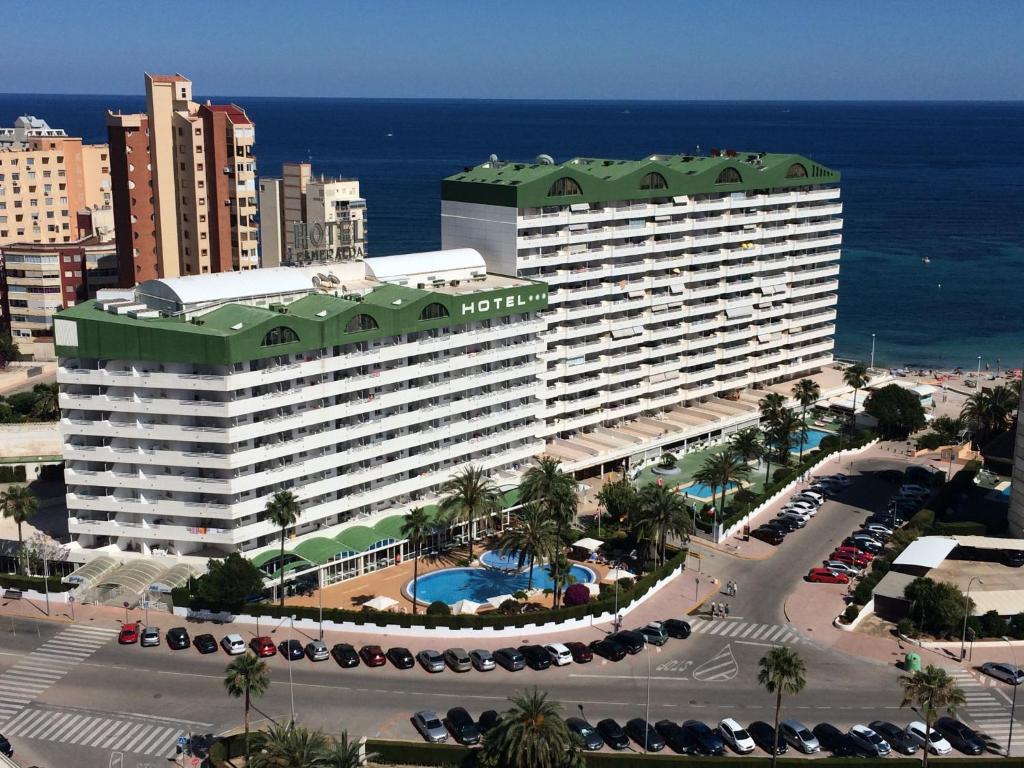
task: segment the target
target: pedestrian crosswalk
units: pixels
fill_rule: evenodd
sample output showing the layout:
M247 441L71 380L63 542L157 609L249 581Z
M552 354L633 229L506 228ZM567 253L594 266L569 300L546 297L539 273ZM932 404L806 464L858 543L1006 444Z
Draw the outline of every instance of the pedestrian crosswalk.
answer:
M955 680L957 685L964 693L966 706L960 715L972 721L977 730L985 734L1006 748L1010 732L1010 709L1006 700L1001 698L997 690L982 683L969 671L960 667L947 670ZM1014 753L1019 754L1019 750L1024 746L1024 726L1017 720L1013 725L1013 737L1012 746Z
M136 755L150 755L168 758L175 756L178 737L185 733L180 726L165 721L45 708L28 707L24 709L4 726L5 736L70 744Z
M0 674L0 728L24 711L26 707L46 690L115 636L116 630L106 628L80 625L74 625L60 631L56 635Z
M744 621L738 618L726 619L699 620L691 621L691 634L713 635L732 640L782 644L791 643L810 642L787 624L766 624Z

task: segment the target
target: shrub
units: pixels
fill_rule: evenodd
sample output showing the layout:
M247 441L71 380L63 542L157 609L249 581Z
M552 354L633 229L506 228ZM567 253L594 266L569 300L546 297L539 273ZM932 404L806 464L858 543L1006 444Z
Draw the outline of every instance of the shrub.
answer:
M584 605L590 601L590 590L583 584L576 583L569 586L565 591L563 598L564 606L571 607L580 605Z
M849 605L845 610L843 616L846 622L849 623L855 620L859 614L859 610L857 606L853 605Z
M514 599L507 599L501 603L498 610L503 614L508 615L512 615L520 613L520 605L518 601Z
M430 603L426 610L426 614L429 616L451 616L451 609L449 605L442 601L435 601Z
M919 450L935 450L944 444L943 437L933 432L929 432L917 438L916 447Z
M1020 639L1024 638L1024 613L1019 613L1010 618L1009 623L1009 634L1016 639Z
M903 617L897 624L897 632L907 637L914 637L916 634L916 628L914 623L909 617Z
M1001 637L1007 634L1008 630L1008 625L1005 619L995 610L990 610L981 616L981 625L982 635L986 637Z
M673 454L667 452L661 456L658 466L663 469L671 469L677 467L677 457Z
M633 579L629 577L622 577L617 580L618 585L620 590L628 590L633 587L634 583Z
M772 472L772 477L774 482L780 485L785 484L794 475L794 471L788 467L779 467Z

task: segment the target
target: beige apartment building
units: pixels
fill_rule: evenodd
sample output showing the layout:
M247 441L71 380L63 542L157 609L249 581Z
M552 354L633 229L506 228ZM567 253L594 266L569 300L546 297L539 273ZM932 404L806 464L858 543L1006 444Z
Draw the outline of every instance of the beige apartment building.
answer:
M193 102L191 81L181 75L145 75L147 112L143 114L108 113L107 126L111 148L113 193L121 286L128 287L149 279L251 269L259 264L255 185L254 125L241 106Z

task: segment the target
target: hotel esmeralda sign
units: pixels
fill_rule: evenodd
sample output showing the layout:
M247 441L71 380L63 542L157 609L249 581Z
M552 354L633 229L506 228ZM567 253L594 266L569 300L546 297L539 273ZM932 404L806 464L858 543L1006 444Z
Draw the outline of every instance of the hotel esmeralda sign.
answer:
M343 260L359 260L365 257L362 244L353 244L350 230L346 229L351 223L334 221L326 222L314 221L312 222L294 222L293 229L294 246L287 255L290 261L297 262Z

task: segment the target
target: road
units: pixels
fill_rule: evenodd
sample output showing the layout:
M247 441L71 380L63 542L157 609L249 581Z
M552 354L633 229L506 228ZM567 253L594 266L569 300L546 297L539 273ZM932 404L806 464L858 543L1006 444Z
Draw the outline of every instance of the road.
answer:
M617 664L601 661L540 671L429 674L418 667L404 672L390 667L341 669L332 661L287 663L278 655L268 660L272 681L268 694L257 702L254 723L288 718L293 707L300 722L334 733L345 727L351 734L398 738L416 738L408 719L412 711L464 705L473 714L506 707L508 696L536 684L562 703L566 714L581 713L592 722L608 716L623 720L646 715L649 700L650 720L699 718L713 724L729 715L744 723L772 717L773 699L756 684L758 659L774 644L792 645L805 660L808 672L807 690L787 703L785 711L813 726L824 721L843 727L880 718L904 724L915 717L899 707L898 668L860 659L820 646L806 629L788 624L782 606L791 589L866 515L864 509L884 504L891 487L864 476L838 501L828 502L806 528L787 538L774 558L744 561L719 553L704 558L701 566L723 579L735 579L740 587L727 620L695 619L693 636L642 652ZM10 737L24 765L129 766L166 765L179 733L217 734L241 723L242 705L224 694L221 680L228 657L222 653L200 656L197 652L119 645L110 630L0 618L0 732ZM275 642L289 637L286 624L273 627ZM576 639L593 640L603 632L593 628ZM857 470L882 468L883 464L865 464ZM428 645L410 642L413 653ZM525 635L509 645L531 642ZM367 640L346 638L357 645Z

